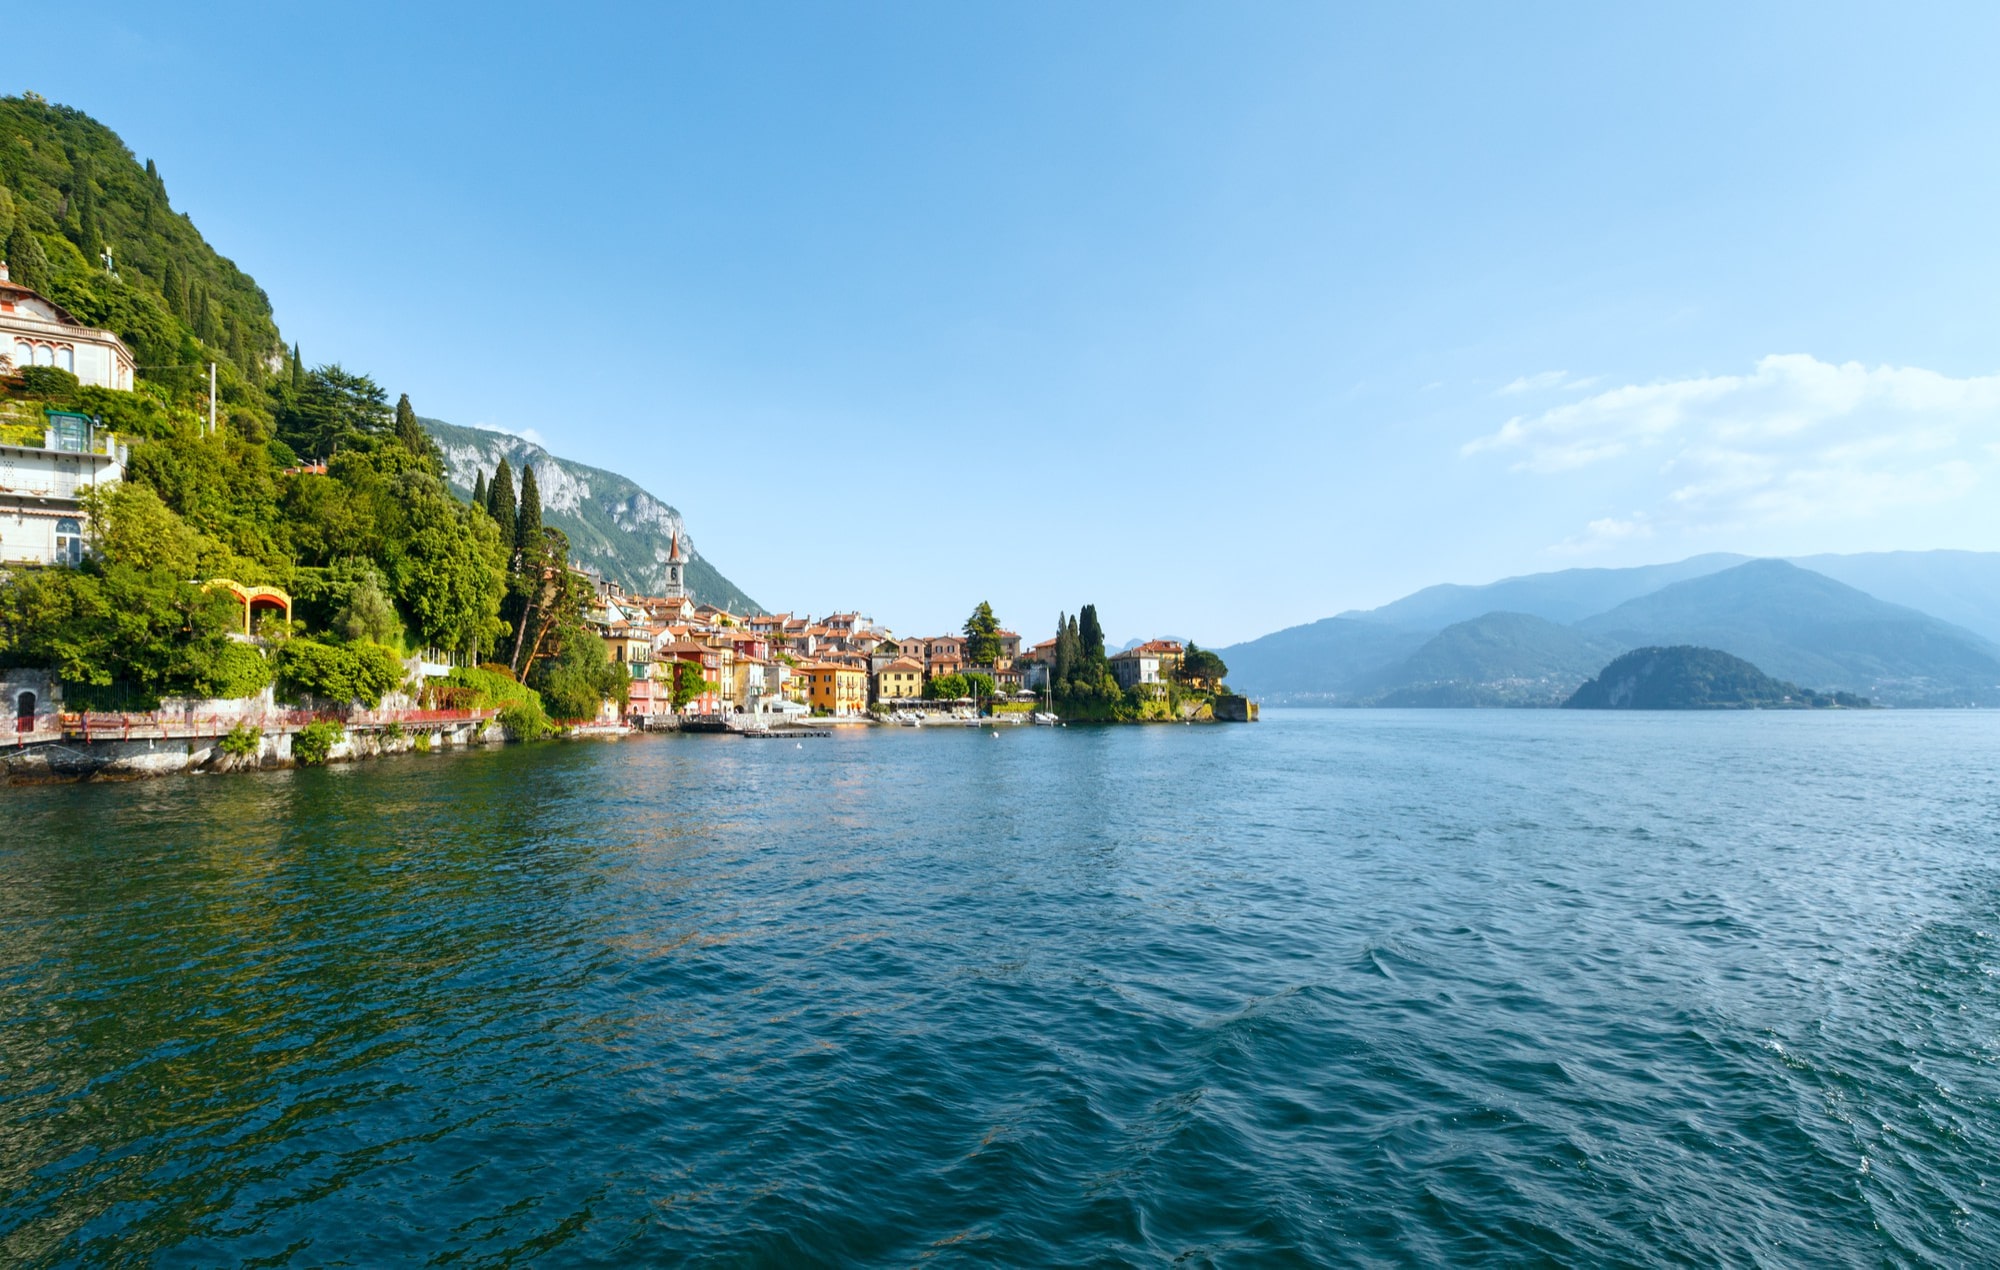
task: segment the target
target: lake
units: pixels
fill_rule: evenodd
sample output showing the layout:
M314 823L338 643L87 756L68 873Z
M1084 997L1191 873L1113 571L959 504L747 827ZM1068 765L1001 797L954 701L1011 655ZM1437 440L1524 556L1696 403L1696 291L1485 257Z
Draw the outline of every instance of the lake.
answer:
M2000 714L1968 712L1669 713L1269 711L1257 726L847 732L799 743L671 736L399 758L335 769L0 792L0 1262L162 1264L1004 1264L1973 1263L2000 1260L2000 957Z

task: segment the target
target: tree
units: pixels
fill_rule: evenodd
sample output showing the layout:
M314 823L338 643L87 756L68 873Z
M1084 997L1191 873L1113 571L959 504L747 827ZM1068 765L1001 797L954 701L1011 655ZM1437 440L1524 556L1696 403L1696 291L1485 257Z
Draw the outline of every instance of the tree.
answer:
M343 448L349 448L389 431L391 416L384 391L369 376L349 373L337 364L319 367L308 373L300 389L280 406L277 422L280 438L301 454L323 459Z
M498 528L501 542L511 551L516 541L516 507L512 471L504 455L500 460L488 489L488 512Z
M973 665L996 666L1001 653L1001 642L998 634L1000 627L989 602L981 601L962 627L966 639L966 657Z
M487 486L485 474L483 469L477 472L476 479L471 498L471 505L484 511L487 503Z
M671 700L674 709L678 711L703 694L715 691L717 686L714 682L705 679L700 665L692 661L678 660L672 663L673 669Z
M18 220L6 243L6 256L12 280L31 289L45 293L51 288L52 274L48 259L38 236L23 219Z
M516 552L527 553L541 543L543 525L538 487L533 465L529 464L523 467L514 541Z
M623 705L629 697L629 675L623 663L611 661L609 646L595 634L581 627L563 632L560 649L537 664L531 685L539 692L546 709L557 719L593 719L601 703L609 698Z
M1081 609L1078 617L1079 627L1078 633L1083 657L1093 663L1104 661L1106 656L1105 638L1094 604L1086 604Z
M588 581L568 569L568 538L561 530L544 527L539 548L524 551L514 578L519 600L514 643L508 666L524 679L553 633L582 625L582 616L594 595Z
M1201 649L1191 641L1180 662L1175 668L1174 677L1181 682L1194 687L1219 690L1227 673L1227 667L1222 658L1212 651Z
M334 630L349 641L363 640L386 645L400 636L402 626L375 570L369 567L365 577L352 588L333 624Z
M435 448L428 434L419 422L407 394L401 394L395 409L394 431L398 441L412 454L432 461L436 456Z
M450 497L438 480L426 474L412 473L398 478L395 488L404 515L402 545L395 565L396 590L426 647L473 653L490 646L501 634L500 608L506 581L506 555L493 521Z

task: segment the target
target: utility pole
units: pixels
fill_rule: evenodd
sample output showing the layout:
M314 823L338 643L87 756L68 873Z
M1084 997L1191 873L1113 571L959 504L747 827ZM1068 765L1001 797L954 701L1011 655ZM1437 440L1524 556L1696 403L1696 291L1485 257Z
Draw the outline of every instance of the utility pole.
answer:
M216 363L211 362L209 366L209 435L214 435L216 428Z

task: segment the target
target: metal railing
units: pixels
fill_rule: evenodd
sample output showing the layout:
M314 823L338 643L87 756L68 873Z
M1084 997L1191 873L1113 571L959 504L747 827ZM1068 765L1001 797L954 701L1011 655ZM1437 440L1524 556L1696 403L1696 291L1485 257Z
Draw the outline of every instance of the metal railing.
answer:
M265 735L295 732L313 723L328 722L347 728L381 728L391 724L444 725L489 721L497 716L497 710L358 709L349 711L280 710L247 715L197 714L180 711L156 711L140 713L79 712L37 716L31 729L0 734L0 741L11 740L15 747L67 739L94 740L185 740L218 739L244 724Z

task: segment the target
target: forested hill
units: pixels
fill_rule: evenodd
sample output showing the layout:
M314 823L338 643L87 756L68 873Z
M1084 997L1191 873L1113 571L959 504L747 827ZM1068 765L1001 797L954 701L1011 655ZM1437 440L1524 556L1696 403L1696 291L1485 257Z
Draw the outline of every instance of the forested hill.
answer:
M503 456L515 472L532 463L538 478L543 519L568 534L572 557L636 592L656 595L664 584L672 533L678 531L689 560L684 576L693 598L741 613L762 613L758 605L695 550L677 510L619 474L555 457L541 446L517 436L424 418L420 420L443 454L446 478L456 494L469 497L479 472L490 476Z
M173 211L165 181L150 159L142 164L113 131L74 108L49 104L31 95L0 98L0 245L14 280L42 292L86 322L115 331L132 348L146 378L168 390L193 390L210 360L219 363L221 398L227 406L267 415L261 389L281 366L282 343L267 296L250 277L209 245L185 214ZM114 271L107 272L102 254L109 248Z

